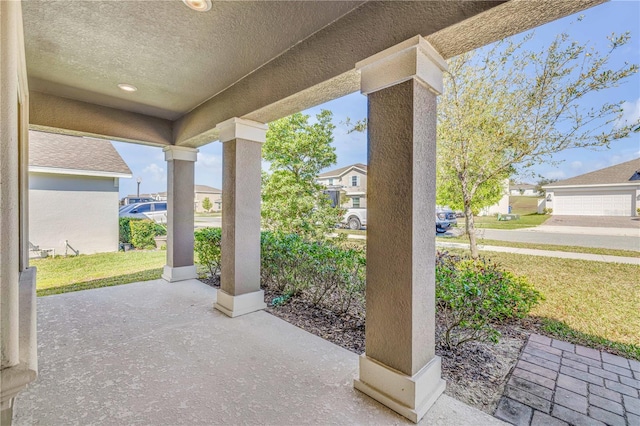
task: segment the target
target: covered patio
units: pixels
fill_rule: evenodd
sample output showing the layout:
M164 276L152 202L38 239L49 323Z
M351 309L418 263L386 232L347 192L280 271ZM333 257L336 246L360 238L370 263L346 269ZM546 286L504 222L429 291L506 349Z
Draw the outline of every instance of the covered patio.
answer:
M434 236L435 161L437 100L448 58L603 2L598 0L528 1L390 1L222 2L206 0L128 1L12 1L0 1L0 327L1 421L11 423L14 403L19 406L22 391L33 382L33 413L55 408L57 416L72 416L75 406L97 405L85 414L151 416L160 423L169 418L188 423L181 410L205 423L208 403L215 400L218 412L229 410L228 422L280 423L291 406L310 423L394 422L400 419L371 401L369 396L416 423L440 400L445 387L435 349ZM260 283L260 198L261 144L265 141L266 123L358 90L368 98L368 186L368 218L366 354L358 358L259 312L265 305ZM28 129L159 146L164 150L168 173L168 239L164 282L139 298L115 295L153 284L142 284L35 301L36 271L28 265ZM198 147L216 141L223 142L222 285L216 296L208 289L195 290L193 189ZM109 310L95 310L81 304L71 309L55 306L94 297L115 298ZM66 384L81 383L83 375L94 384L68 401ZM46 322L57 315L87 319L94 327L60 321ZM310 399L335 401L337 406L312 404L297 396L306 387ZM142 394L136 381L120 386L125 377L139 377L152 394ZM40 306L42 341L37 345L36 304ZM184 316L198 306L200 322ZM317 342L296 346L291 336ZM273 392L282 392L281 405L273 405ZM87 397L102 386L108 387L93 399ZM77 343L88 344L85 352L74 350ZM196 402L203 410L188 411Z
M195 280L172 283L160 280L40 298L38 309L39 324L40 376L16 401L14 420L17 425L47 424L407 424L405 419L354 389L352 384L358 369L358 356L262 311L231 319L212 308L217 290ZM499 420L446 396L442 396L423 420L423 424L487 425L502 424Z

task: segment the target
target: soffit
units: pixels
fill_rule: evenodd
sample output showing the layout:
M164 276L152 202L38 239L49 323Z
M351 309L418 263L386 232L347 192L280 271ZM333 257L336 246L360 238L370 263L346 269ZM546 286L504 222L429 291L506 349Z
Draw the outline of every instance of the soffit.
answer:
M214 1L212 9L205 13L193 12L179 0L161 1L132 1L24 0L23 10L26 56L30 90L173 120L183 115L358 6L361 2L331 1L314 2L298 1ZM117 83L131 83L139 89L136 93L125 93L117 87Z

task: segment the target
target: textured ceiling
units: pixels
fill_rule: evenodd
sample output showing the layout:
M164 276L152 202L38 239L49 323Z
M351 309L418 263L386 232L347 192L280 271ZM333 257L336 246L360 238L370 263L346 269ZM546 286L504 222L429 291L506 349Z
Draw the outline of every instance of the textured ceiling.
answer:
M29 114L31 128L48 131L162 145L173 144L197 148L218 138L216 125L232 117L268 122L358 90L361 79L355 63L419 34L447 58L595 5L606 0L490 0L356 1L235 1L213 0L213 8L204 14L192 11L179 0L22 0L26 56L30 95ZM129 83L139 87L136 93L126 93L117 88L117 83Z
M358 6L363 2L329 1L316 2L296 1L214 1L212 9L204 14L192 11L179 0L151 1L65 1L25 0L23 6L26 53L30 89L42 92L169 119L176 119ZM116 85L123 82L135 85L139 91L125 94Z

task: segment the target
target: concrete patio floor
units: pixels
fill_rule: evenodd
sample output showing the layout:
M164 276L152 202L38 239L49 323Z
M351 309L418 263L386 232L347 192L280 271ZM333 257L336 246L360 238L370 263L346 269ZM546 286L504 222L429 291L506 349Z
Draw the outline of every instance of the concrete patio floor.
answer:
M39 379L17 398L14 419L17 425L46 424L163 424L410 424L407 420L354 389L353 380L357 373L357 355L287 323L265 312L259 312L231 319L213 309L216 290L196 280L174 283L159 280L38 298ZM441 425L482 425L503 424L499 420L443 394L420 424Z

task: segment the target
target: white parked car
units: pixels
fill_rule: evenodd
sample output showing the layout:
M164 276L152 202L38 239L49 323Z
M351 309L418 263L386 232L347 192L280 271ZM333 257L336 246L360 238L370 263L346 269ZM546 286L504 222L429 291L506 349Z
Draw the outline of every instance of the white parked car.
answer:
M352 230L358 230L367 225L367 212L366 208L352 208L346 210L345 214L342 221L342 225Z

